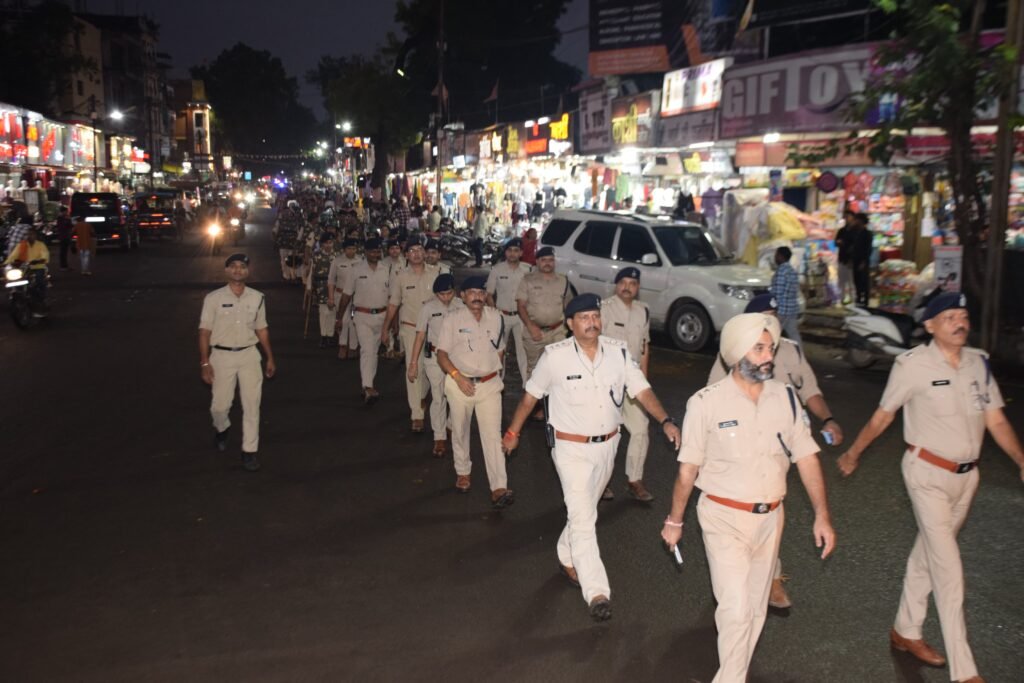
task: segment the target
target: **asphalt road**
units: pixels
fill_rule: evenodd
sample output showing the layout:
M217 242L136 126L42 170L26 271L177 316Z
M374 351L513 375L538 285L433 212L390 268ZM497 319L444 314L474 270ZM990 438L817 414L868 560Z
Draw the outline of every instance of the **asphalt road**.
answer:
M260 473L248 474L239 467L237 427L228 455L213 451L208 389L199 379L195 334L203 294L221 284L223 255L214 259L199 244L145 243L137 253L100 253L92 279L56 272L52 320L26 334L0 316L3 444L0 461L0 681L528 681L711 680L717 666L713 599L696 516L688 513L683 545L685 569L678 574L658 541L676 467L669 445L655 434L645 477L657 500L648 507L625 497L622 452L613 482L618 498L602 505L598 533L613 591L614 619L592 624L580 594L558 575L555 543L564 521L559 485L538 427L528 427L509 475L519 500L506 512L492 513L477 442L471 495L455 494L452 461L430 458L430 436L409 434L401 365L383 361L378 378L383 400L371 409L361 405L357 363L342 363L302 335L301 291L281 283L269 241L268 213L262 211L244 250L252 257L253 286L265 292L279 376L264 384ZM902 438L898 420L848 482L838 480L834 448L823 454L839 545L833 559L821 562L812 544L810 506L793 470L782 555L794 608L770 614L753 661L751 681L946 681L949 674L890 651L887 640L915 527L899 471ZM1021 681L1024 651L1024 490L1011 462L990 442L985 447L981 489L960 539L968 582L968 624L977 661L988 681ZM837 360L835 350L811 347L820 383L849 438L868 419L884 387L886 368L855 373ZM674 416L681 417L687 398L703 384L713 357L680 353L661 344L651 362L654 388ZM1024 428L1024 387L1004 385L1010 419ZM942 646L935 612L926 624L925 638ZM521 391L512 380L506 392L506 416Z

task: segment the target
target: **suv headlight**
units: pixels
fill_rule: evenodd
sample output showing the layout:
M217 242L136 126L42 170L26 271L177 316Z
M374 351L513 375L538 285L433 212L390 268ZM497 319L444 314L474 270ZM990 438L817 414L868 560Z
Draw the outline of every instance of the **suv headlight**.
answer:
M748 300L752 299L754 295L753 288L744 286L725 284L719 284L719 289L724 293L732 297L742 300Z

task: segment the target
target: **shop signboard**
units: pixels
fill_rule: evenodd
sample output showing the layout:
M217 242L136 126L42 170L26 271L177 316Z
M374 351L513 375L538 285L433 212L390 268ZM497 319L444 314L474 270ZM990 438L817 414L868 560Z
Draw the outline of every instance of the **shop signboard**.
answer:
M20 112L16 110L1 110L0 115L0 161L7 163L16 163L16 148L24 146L23 124Z
M580 125L580 150L582 154L602 153L611 149L611 99L605 89L588 93L581 96L579 102L580 111L579 115Z
M934 268L935 280L945 292L960 292L962 279L962 246L934 246Z
M524 126L524 134L525 140L522 144L522 148L527 156L551 155L560 156L572 150L570 123L570 115L566 113L557 119L553 120L544 117L536 121L528 121ZM509 131L510 135L514 128L510 127Z
M666 17L664 0L652 0L636 2L632 0L589 0L589 51L588 67L591 76L604 76L620 74L662 72L670 68L669 55L665 39L665 29Z
M714 140L716 118L717 114L715 110L703 110L661 119L658 124L659 131L657 147L666 148L683 148L695 143L709 142Z
M661 99L659 91L655 90L637 95L617 98L612 101L611 116L612 144L615 149L630 147L651 147L655 145L654 128Z
M508 160L512 160L517 159L524 155L524 151L521 146L519 130L516 125L511 125L506 129L505 140L505 153Z
M809 19L821 19L833 15L868 11L871 7L871 0L751 0L752 10L747 28L758 28L796 22Z
M720 137L726 139L763 135L768 132L784 133L845 130L857 127L845 120L846 106L851 95L863 91L871 70L870 61L875 49L872 44L836 50L822 50L730 69L724 75L720 115Z
M663 84L660 117L665 118L689 112L718 108L721 98L724 71L732 65L732 58L724 58L711 61L694 67L667 72L664 77Z

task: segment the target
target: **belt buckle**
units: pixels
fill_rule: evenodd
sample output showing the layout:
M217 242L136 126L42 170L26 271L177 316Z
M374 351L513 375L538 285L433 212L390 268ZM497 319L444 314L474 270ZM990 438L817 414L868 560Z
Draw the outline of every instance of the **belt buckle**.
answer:
M956 473L960 474L970 472L974 465L972 461L967 463L962 463L958 464L956 469Z
M753 505L752 512L756 514L765 514L770 512L770 505L766 503L758 503Z
M601 435L599 436L591 437L590 440L591 443L602 443L606 441L608 437L605 435Z

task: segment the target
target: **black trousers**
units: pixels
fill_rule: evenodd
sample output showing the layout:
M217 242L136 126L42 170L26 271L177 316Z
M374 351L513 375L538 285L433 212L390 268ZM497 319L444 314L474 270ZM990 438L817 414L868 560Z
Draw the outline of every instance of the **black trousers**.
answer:
M70 238L65 239L60 239L59 244L59 261L61 269L66 269L69 267L68 256L72 242Z
M870 272L868 264L863 264L853 263L853 278L856 291L856 300L859 305L867 306L870 298Z

